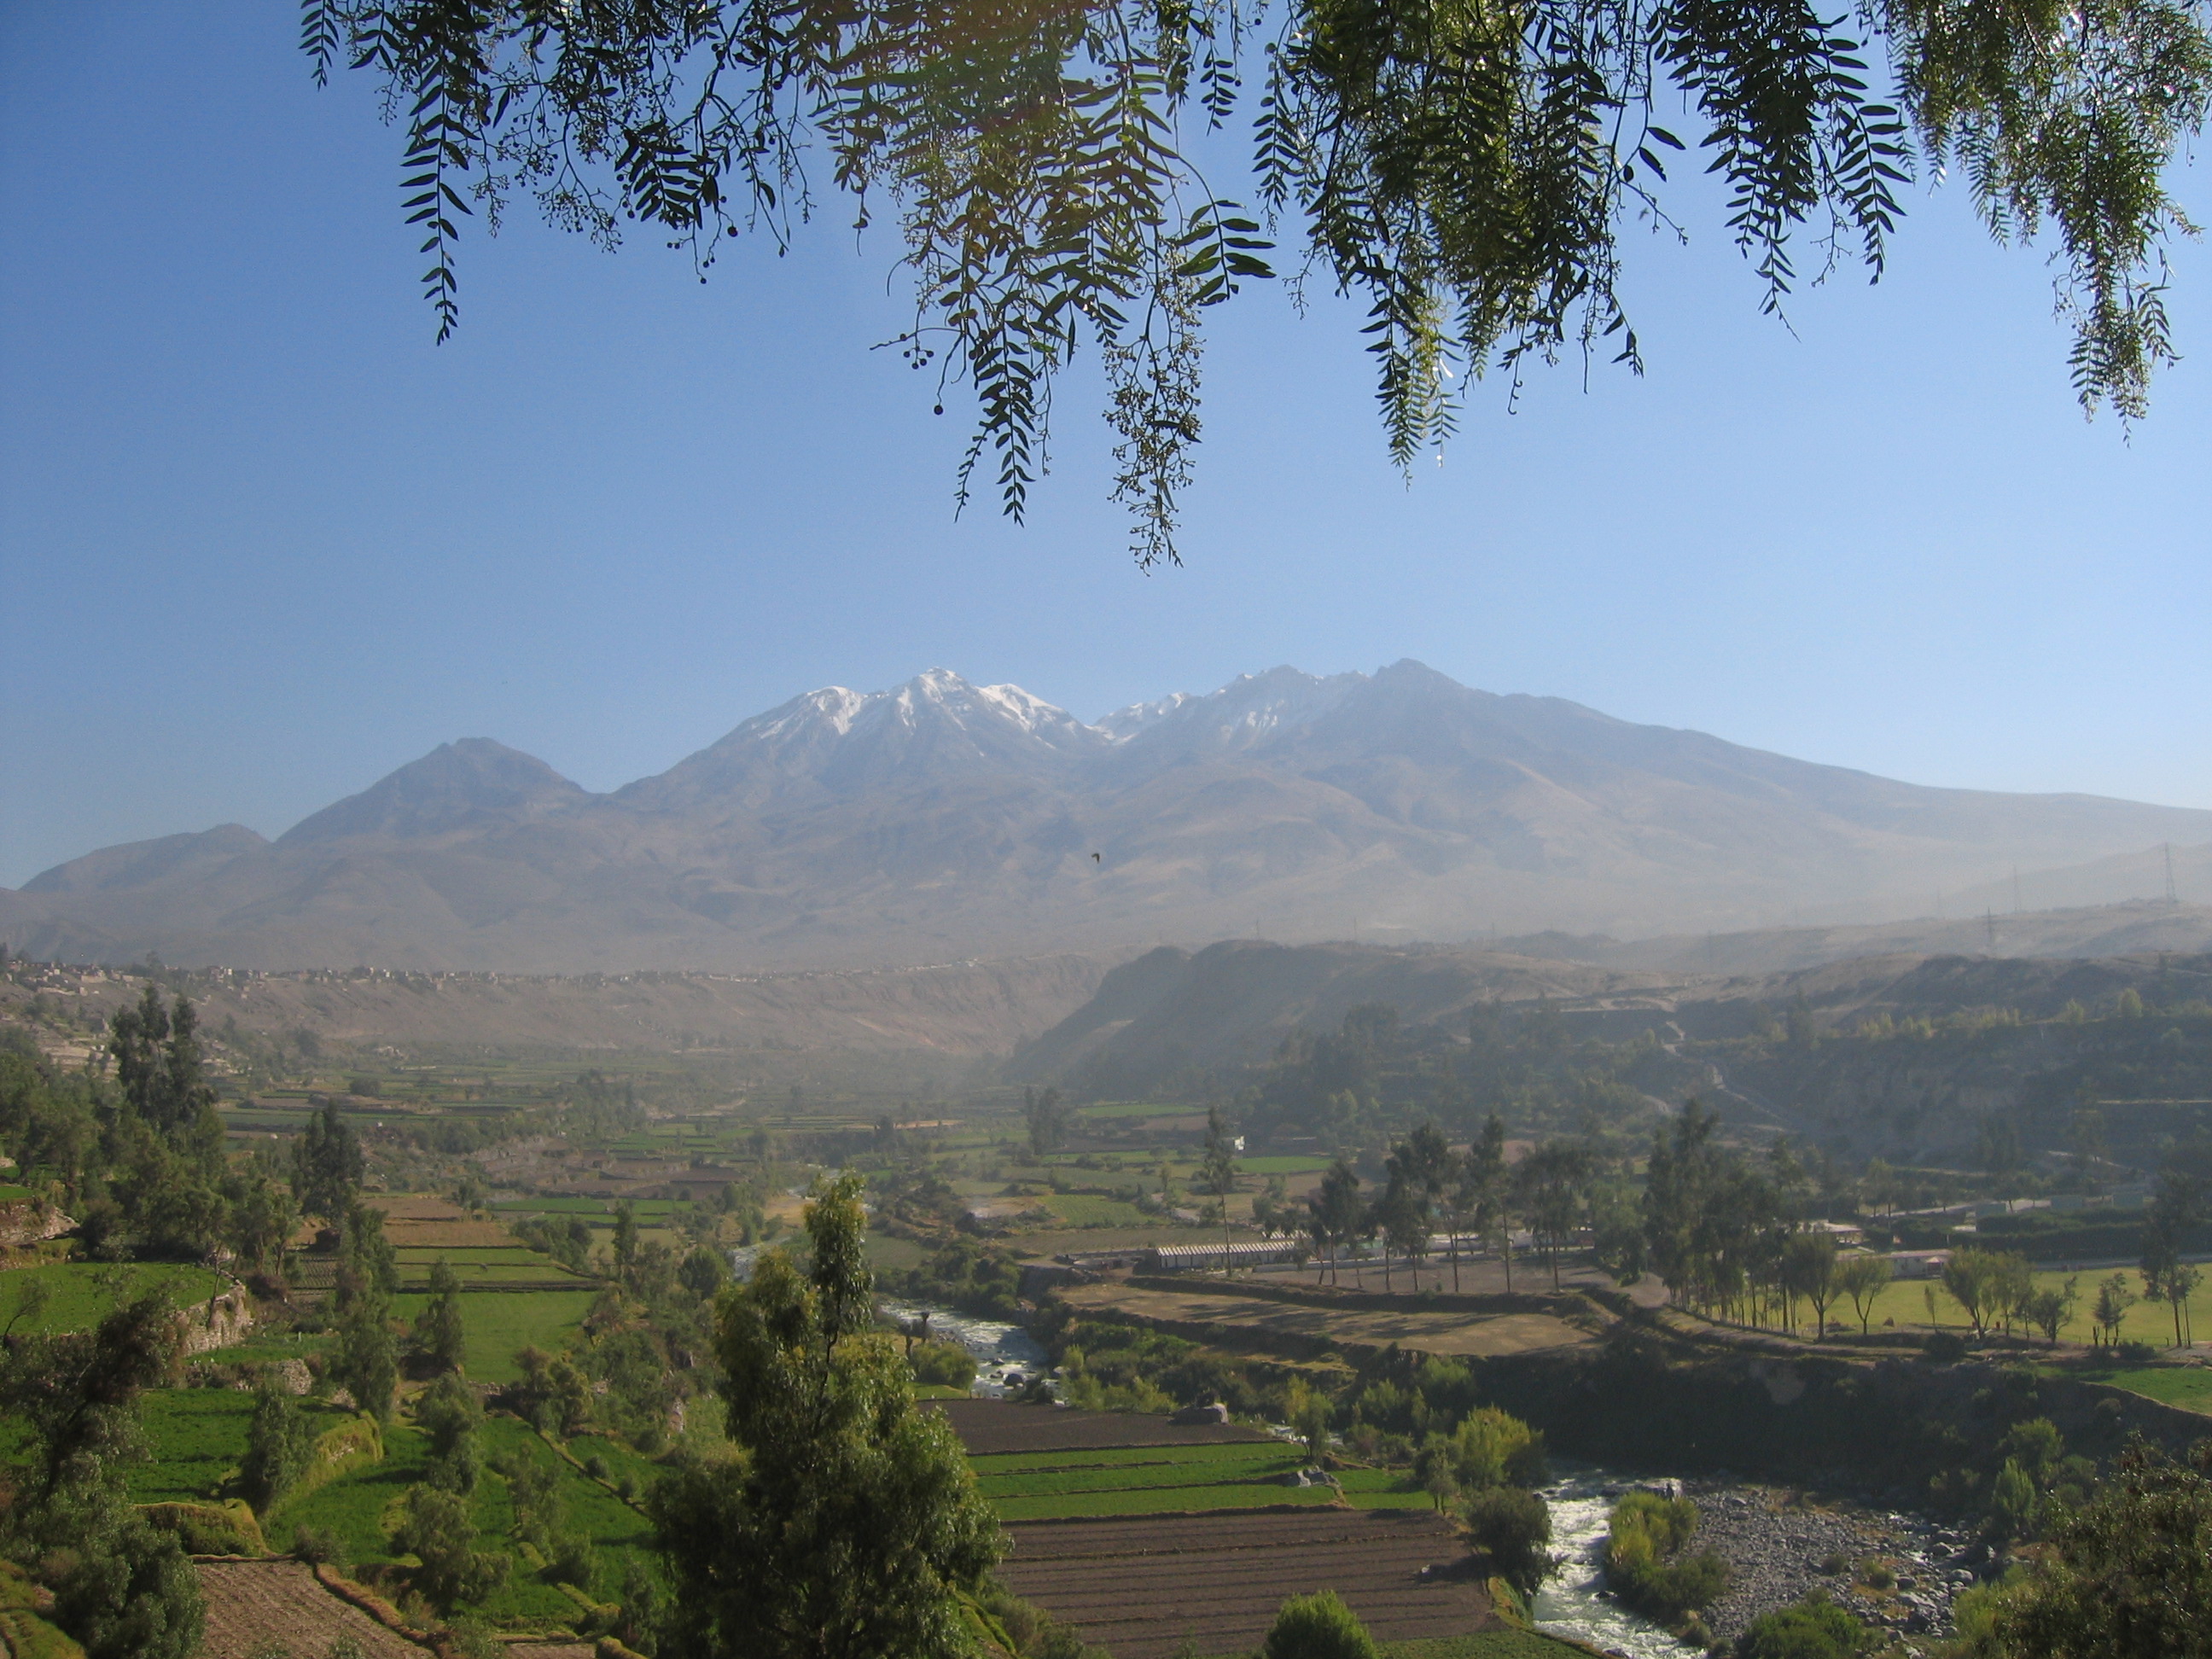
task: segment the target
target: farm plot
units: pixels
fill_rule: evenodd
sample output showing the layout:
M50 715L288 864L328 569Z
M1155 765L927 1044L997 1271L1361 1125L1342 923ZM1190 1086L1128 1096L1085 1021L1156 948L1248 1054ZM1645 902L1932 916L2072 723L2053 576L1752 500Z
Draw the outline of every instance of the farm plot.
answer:
M1335 1493L1328 1485L1299 1485L1297 1474L1304 1459L1303 1452L1281 1444L1232 1444L1055 1451L973 1458L981 1492L1006 1522L1323 1504L1333 1502Z
M287 1559L259 1561L205 1560L196 1564L206 1604L206 1626L199 1659L241 1659L276 1648L305 1656L323 1654L348 1638L365 1659L420 1659L428 1650L404 1639L325 1588L306 1564Z
M335 1533L346 1559L364 1564L393 1560L388 1533L399 1499L424 1474L428 1445L419 1430L398 1421L386 1433L386 1458L279 1505L264 1528L279 1547L301 1525ZM580 1472L518 1419L495 1414L485 1424L483 1446L489 1462L520 1456L556 1471L564 1525L590 1540L595 1560L592 1585L579 1587L602 1596L616 1594L630 1564L642 1561L649 1549L647 1525L637 1510L603 1484ZM470 1516L483 1548L510 1550L516 1557L511 1577L479 1609L489 1619L566 1625L579 1614L576 1604L521 1553L512 1535L516 1516L505 1479L487 1470L470 1498Z
M1121 1312L1164 1323L1170 1330L1192 1326L1294 1352L1310 1352L1323 1344L1353 1344L1381 1349L1391 1346L1449 1356L1486 1357L1587 1345L1595 1340L1589 1334L1549 1313L1524 1312L1488 1316L1424 1308L1409 1299L1406 1309L1364 1310L1275 1302L1220 1291L1166 1291L1103 1283L1068 1287L1065 1300L1082 1311Z
M210 1501L220 1497L223 1480L242 1464L247 1449L248 1430L257 1401L252 1393L228 1388L151 1390L143 1397L143 1424L150 1458L131 1469L130 1485L132 1501L141 1504Z
M1117 1448L1133 1450L1164 1446L1197 1446L1225 1443L1279 1444L1261 1431L1242 1425L1176 1425L1162 1417L1024 1405L1000 1400L969 1398L934 1402L928 1408L942 1412L974 1458L1002 1454Z
M442 1250L512 1248L517 1241L502 1223L461 1218L419 1220L398 1219L386 1222L386 1238L400 1250Z
M579 1327L597 1293L589 1290L556 1290L484 1289L459 1298L466 1348L468 1374L471 1381L504 1383L520 1381L522 1373L515 1358L526 1346L556 1352ZM429 1299L426 1295L404 1292L393 1299L396 1314L411 1322Z
M1381 1642L1462 1638L1500 1626L1480 1577L1462 1569L1466 1547L1442 1518L1416 1511L1365 1512L1320 1508L1303 1512L1016 1523L1007 1528L1012 1548L1000 1570L1014 1590L1078 1627L1085 1642L1106 1646L1120 1659L1164 1659L1182 1650L1215 1655L1249 1651L1258 1645L1286 1595L1334 1588Z
M1108 1196L1091 1194L1060 1194L1038 1200L1065 1224L1072 1227L1143 1226L1149 1218L1132 1202Z
M12 1270L0 1279L0 1322L3 1322L21 1296L35 1285L43 1286L48 1300L36 1318L24 1318L15 1328L19 1334L88 1330L118 1306L148 1291L163 1291L180 1308L204 1302L226 1287L228 1281L213 1270L189 1265L63 1262Z
M598 1282L589 1275L573 1272L544 1254L524 1248L442 1249L409 1247L396 1251L404 1290L427 1289L431 1272L439 1261L446 1261L464 1290L543 1288L546 1289L585 1288Z

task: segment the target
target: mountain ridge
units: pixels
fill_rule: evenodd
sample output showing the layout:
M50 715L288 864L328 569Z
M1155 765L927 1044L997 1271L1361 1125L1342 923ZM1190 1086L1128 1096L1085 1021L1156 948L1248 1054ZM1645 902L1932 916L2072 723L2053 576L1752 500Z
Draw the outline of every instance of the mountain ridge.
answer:
M1135 951L1168 938L1472 938L1496 930L1634 935L1761 926L1795 913L1842 925L1926 908L1916 896L1991 881L2008 866L2126 870L2160 842L2212 842L2212 812L2076 796L1936 789L1743 747L1705 733L1626 722L1564 699L1486 692L1407 659L1374 672L1316 676L1283 666L1084 720L1015 685L977 685L937 668L882 692L821 687L752 717L660 773L595 794L526 754L481 737L444 744L266 841L238 826L96 850L0 894L0 939L42 957L288 967L367 965L547 972L848 965L1070 949Z

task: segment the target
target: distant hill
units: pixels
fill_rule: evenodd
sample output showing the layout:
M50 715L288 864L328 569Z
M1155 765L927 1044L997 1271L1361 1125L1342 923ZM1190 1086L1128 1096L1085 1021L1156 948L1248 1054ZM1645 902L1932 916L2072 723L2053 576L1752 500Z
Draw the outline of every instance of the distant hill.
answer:
M1435 1025L1460 1040L1477 1005L1495 1005L1517 1018L1546 1006L1569 1035L1625 1042L1649 1030L1664 1042L1745 1036L1765 1030L1802 998L1824 1036L1848 1035L1869 1018L1941 1020L1965 1013L2005 1010L2030 1021L2052 1019L2075 1003L2090 1013L2109 1012L2128 989L2154 1008L2212 1000L2212 954L2171 954L2100 958L1978 957L1903 952L1870 954L1782 972L1706 975L1603 967L1504 952L1443 947L1285 946L1228 940L1197 951L1158 948L1104 974L1090 1000L1014 1052L1006 1071L1015 1081L1060 1081L1091 1097L1128 1097L1265 1062L1290 1031L1330 1032L1359 1004L1387 1004L1407 1025ZM1699 1086L1729 1096L1716 1079Z
M1285 667L1084 722L1013 686L978 686L938 670L888 692L814 691L756 718L662 774L594 796L537 760L483 738L451 743L269 841L237 824L91 853L0 895L0 940L40 958L289 968L370 966L563 972L917 963L1074 949L1122 956L1164 941L1236 937L1472 940L1543 929L1621 938L1767 927L1785 916L1842 926L1930 907L1931 896L2023 873L2081 868L2096 890L2140 879L2145 851L2172 843L2212 871L2212 813L2074 795L2025 796L1921 787L1739 747L1700 733L1626 723L1562 700L1490 695L1406 661L1375 673L1316 678Z
M1556 931L1498 941L1495 948L1534 957L1622 969L1679 975L1774 975L1866 958L1910 956L2016 958L2092 958L2203 954L2212 951L2212 907L2139 901L2045 911L1987 913L1857 926L1808 927L1688 935L1671 934L1626 941L1602 935L1577 936Z

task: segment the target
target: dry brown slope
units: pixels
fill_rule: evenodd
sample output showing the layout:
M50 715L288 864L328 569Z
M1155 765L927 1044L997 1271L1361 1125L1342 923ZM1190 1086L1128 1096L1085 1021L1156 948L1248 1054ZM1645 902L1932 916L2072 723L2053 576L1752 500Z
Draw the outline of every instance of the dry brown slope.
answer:
M1088 999L1111 962L1093 956L1066 955L996 962L963 962L922 968L735 976L672 973L619 976L251 975L204 982L196 993L204 1030L219 1033L229 1020L249 1032L313 1031L318 1037L352 1044L629 1049L775 1048L974 1057L1005 1054L1048 1029ZM21 1011L38 994L71 1011L104 1015L140 994L145 981L126 973L47 974L35 986L0 982L0 1018Z

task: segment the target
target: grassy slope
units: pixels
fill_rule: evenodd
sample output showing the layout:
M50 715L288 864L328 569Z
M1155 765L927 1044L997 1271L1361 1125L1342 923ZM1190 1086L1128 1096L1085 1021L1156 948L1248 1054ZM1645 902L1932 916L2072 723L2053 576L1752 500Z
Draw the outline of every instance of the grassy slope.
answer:
M1942 1328L1964 1334L1971 1329L1965 1314L1942 1290L1939 1280L1893 1280L1879 1295L1871 1310L1871 1328L1878 1330L1893 1319L1897 1328L1928 1328L1929 1318L1923 1286L1934 1285L1937 1323ZM2085 1343L2090 1337L2090 1318L2098 1285L2115 1270L2107 1268L2070 1274L2057 1271L2038 1272L2034 1276L2037 1289L2062 1287L2069 1277L2075 1279L2077 1300L2071 1322L2061 1329L2062 1340ZM2163 1347L2172 1342L2172 1319L2166 1304L2138 1303L2130 1308L2120 1331L2122 1340L2142 1341ZM2189 1304L2189 1313L2199 1328L2212 1335L2212 1274L2208 1274ZM1841 1328L1856 1332L1860 1327L1856 1309L1846 1299L1831 1310L1831 1319ZM2141 1275L2130 1271L2124 1273L2130 1291L2141 1295ZM1801 1308L1804 1330L1810 1334L1810 1308Z
M118 1303L150 1290L165 1290L180 1307L201 1302L224 1287L228 1281L212 1270L185 1264L114 1264L67 1262L14 1270L0 1279L0 1323L22 1290L33 1282L46 1285L51 1298L37 1321L26 1320L16 1327L18 1333L89 1329Z
M256 1396L249 1392L222 1388L153 1390L143 1398L143 1424L150 1459L131 1471L131 1491L134 1503L203 1502L217 1500L223 1480L243 1462Z
M472 1381L502 1383L519 1380L521 1373L514 1357L524 1346L533 1346L550 1352L557 1351L578 1328L595 1296L592 1291L478 1291L459 1297L466 1346L468 1374ZM394 1305L401 1318L411 1322L428 1299L427 1295L407 1293L394 1297Z
M386 1459L277 1507L266 1525L273 1546L282 1547L299 1525L329 1529L337 1534L347 1560L359 1565L394 1560L386 1534L395 1507L408 1488L422 1478L425 1450L424 1438L410 1424L396 1420L386 1431ZM597 1559L593 1583L585 1589L601 1600L617 1594L629 1561L645 1559L650 1549L647 1523L632 1506L563 1460L528 1426L511 1418L494 1417L486 1424L483 1442L487 1462L520 1455L557 1470L566 1526L590 1538ZM487 1470L471 1500L482 1548L514 1552L514 1566L507 1583L485 1601L481 1611L493 1620L567 1624L579 1613L574 1603L521 1558L512 1535L514 1516L505 1480Z

